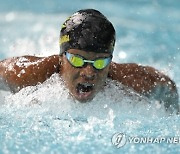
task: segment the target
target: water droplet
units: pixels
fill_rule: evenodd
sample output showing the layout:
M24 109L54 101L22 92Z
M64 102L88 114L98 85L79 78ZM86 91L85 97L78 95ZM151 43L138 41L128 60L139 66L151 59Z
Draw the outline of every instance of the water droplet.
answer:
M15 14L12 12L8 13L5 17L6 21L9 22L13 21L15 18Z
M121 53L120 51L118 55L120 59L124 59L128 56L127 55L124 51L121 51Z

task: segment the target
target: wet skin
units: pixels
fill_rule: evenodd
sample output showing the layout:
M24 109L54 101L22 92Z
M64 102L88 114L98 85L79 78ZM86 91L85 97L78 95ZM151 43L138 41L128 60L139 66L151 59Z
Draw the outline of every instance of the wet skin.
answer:
M63 53L62 60L61 58L62 62L61 69L60 73L66 85L69 90L71 95L76 99L81 102L86 102L92 100L97 93L98 92L102 89L108 74L109 70L109 67L110 63L108 66L101 70L98 70L93 67L91 63L90 65L89 63L83 67L79 68L77 68L71 65ZM106 53L101 53L89 52L75 49L72 49L68 50L68 52L73 54L77 54L83 57L88 60L93 60L99 58L111 57L110 56L110 54ZM83 90L82 86L79 85L88 85L89 88L87 90Z
M127 87L132 89L141 95L143 95L149 98L152 98L164 103L167 110L170 106L174 106L174 108L179 109L178 105L179 99L178 92L175 83L166 75L151 67L147 66L143 66L131 63L125 64L120 64L113 62L102 70L95 70L91 64L86 65L86 67L80 68L76 68L71 65L64 55L61 56L57 55L52 55L54 56L45 57L25 56L6 59L0 62L0 89L9 90L13 92L17 92L21 89L28 86L34 86L47 80L51 75L55 73L59 73L64 80L66 85L70 92L73 97L81 102L86 102L92 100L99 91L103 89L103 85L107 77L113 80L119 81L119 82ZM109 57L109 54L101 53L88 52L74 49L68 51L73 54L78 54L88 60L93 60L97 58L104 57ZM84 86L87 88L84 91ZM89 89L89 84L91 86Z

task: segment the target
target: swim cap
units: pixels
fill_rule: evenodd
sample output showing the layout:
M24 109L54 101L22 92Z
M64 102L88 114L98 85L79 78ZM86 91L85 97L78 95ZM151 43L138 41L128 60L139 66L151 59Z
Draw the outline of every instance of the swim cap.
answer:
M86 9L84 10L80 10L75 13L66 20L62 26L62 28L60 32L60 42L59 40L60 46L60 55L61 55L66 51L69 49L77 49L87 51L102 53L112 53L114 49L115 41L115 30L112 24L103 14L96 10L92 9Z

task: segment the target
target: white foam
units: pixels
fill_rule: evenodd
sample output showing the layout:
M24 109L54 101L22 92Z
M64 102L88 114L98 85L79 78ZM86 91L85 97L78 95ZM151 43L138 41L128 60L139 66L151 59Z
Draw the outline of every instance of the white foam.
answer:
M111 119L118 118L122 116L129 115L135 115L139 116L149 117L149 115L161 116L165 114L164 109L161 105L157 107L157 104L150 104L150 101L144 97L141 96L131 90L126 89L126 88L114 81L108 79L107 84L104 90L99 92L93 100L87 103L81 103L77 101L69 94L68 90L61 79L58 74L54 74L51 78L43 83L36 86L31 87L27 87L23 89L19 92L6 97L5 103L8 105L13 106L20 109L24 106L25 107L32 107L39 108L39 110L43 110L46 112L51 112L56 115L62 118L67 118L71 117L74 119L87 119L90 117L95 117L99 119ZM33 111L36 112L36 110Z

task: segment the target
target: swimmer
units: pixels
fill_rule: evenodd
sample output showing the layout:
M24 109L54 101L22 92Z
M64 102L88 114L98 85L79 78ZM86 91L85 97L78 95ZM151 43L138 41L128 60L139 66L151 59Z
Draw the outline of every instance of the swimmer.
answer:
M13 92L17 92L21 89L28 86L33 86L43 82L55 73L59 73L70 93L77 101L84 102L91 101L100 90L104 88L105 80L108 78L119 81L120 83L142 95L164 103L166 109L172 108L177 111L179 110L178 103L178 92L175 83L167 76L161 73L157 70L151 67L138 65L133 63L123 64L119 64L112 61L113 52L115 44L115 30L112 24L103 14L96 10L92 9L87 9L83 10L79 10L67 19L63 24L60 33L60 38L59 42L60 46L60 54L47 57L25 56L6 59L0 62L0 89L8 89Z

